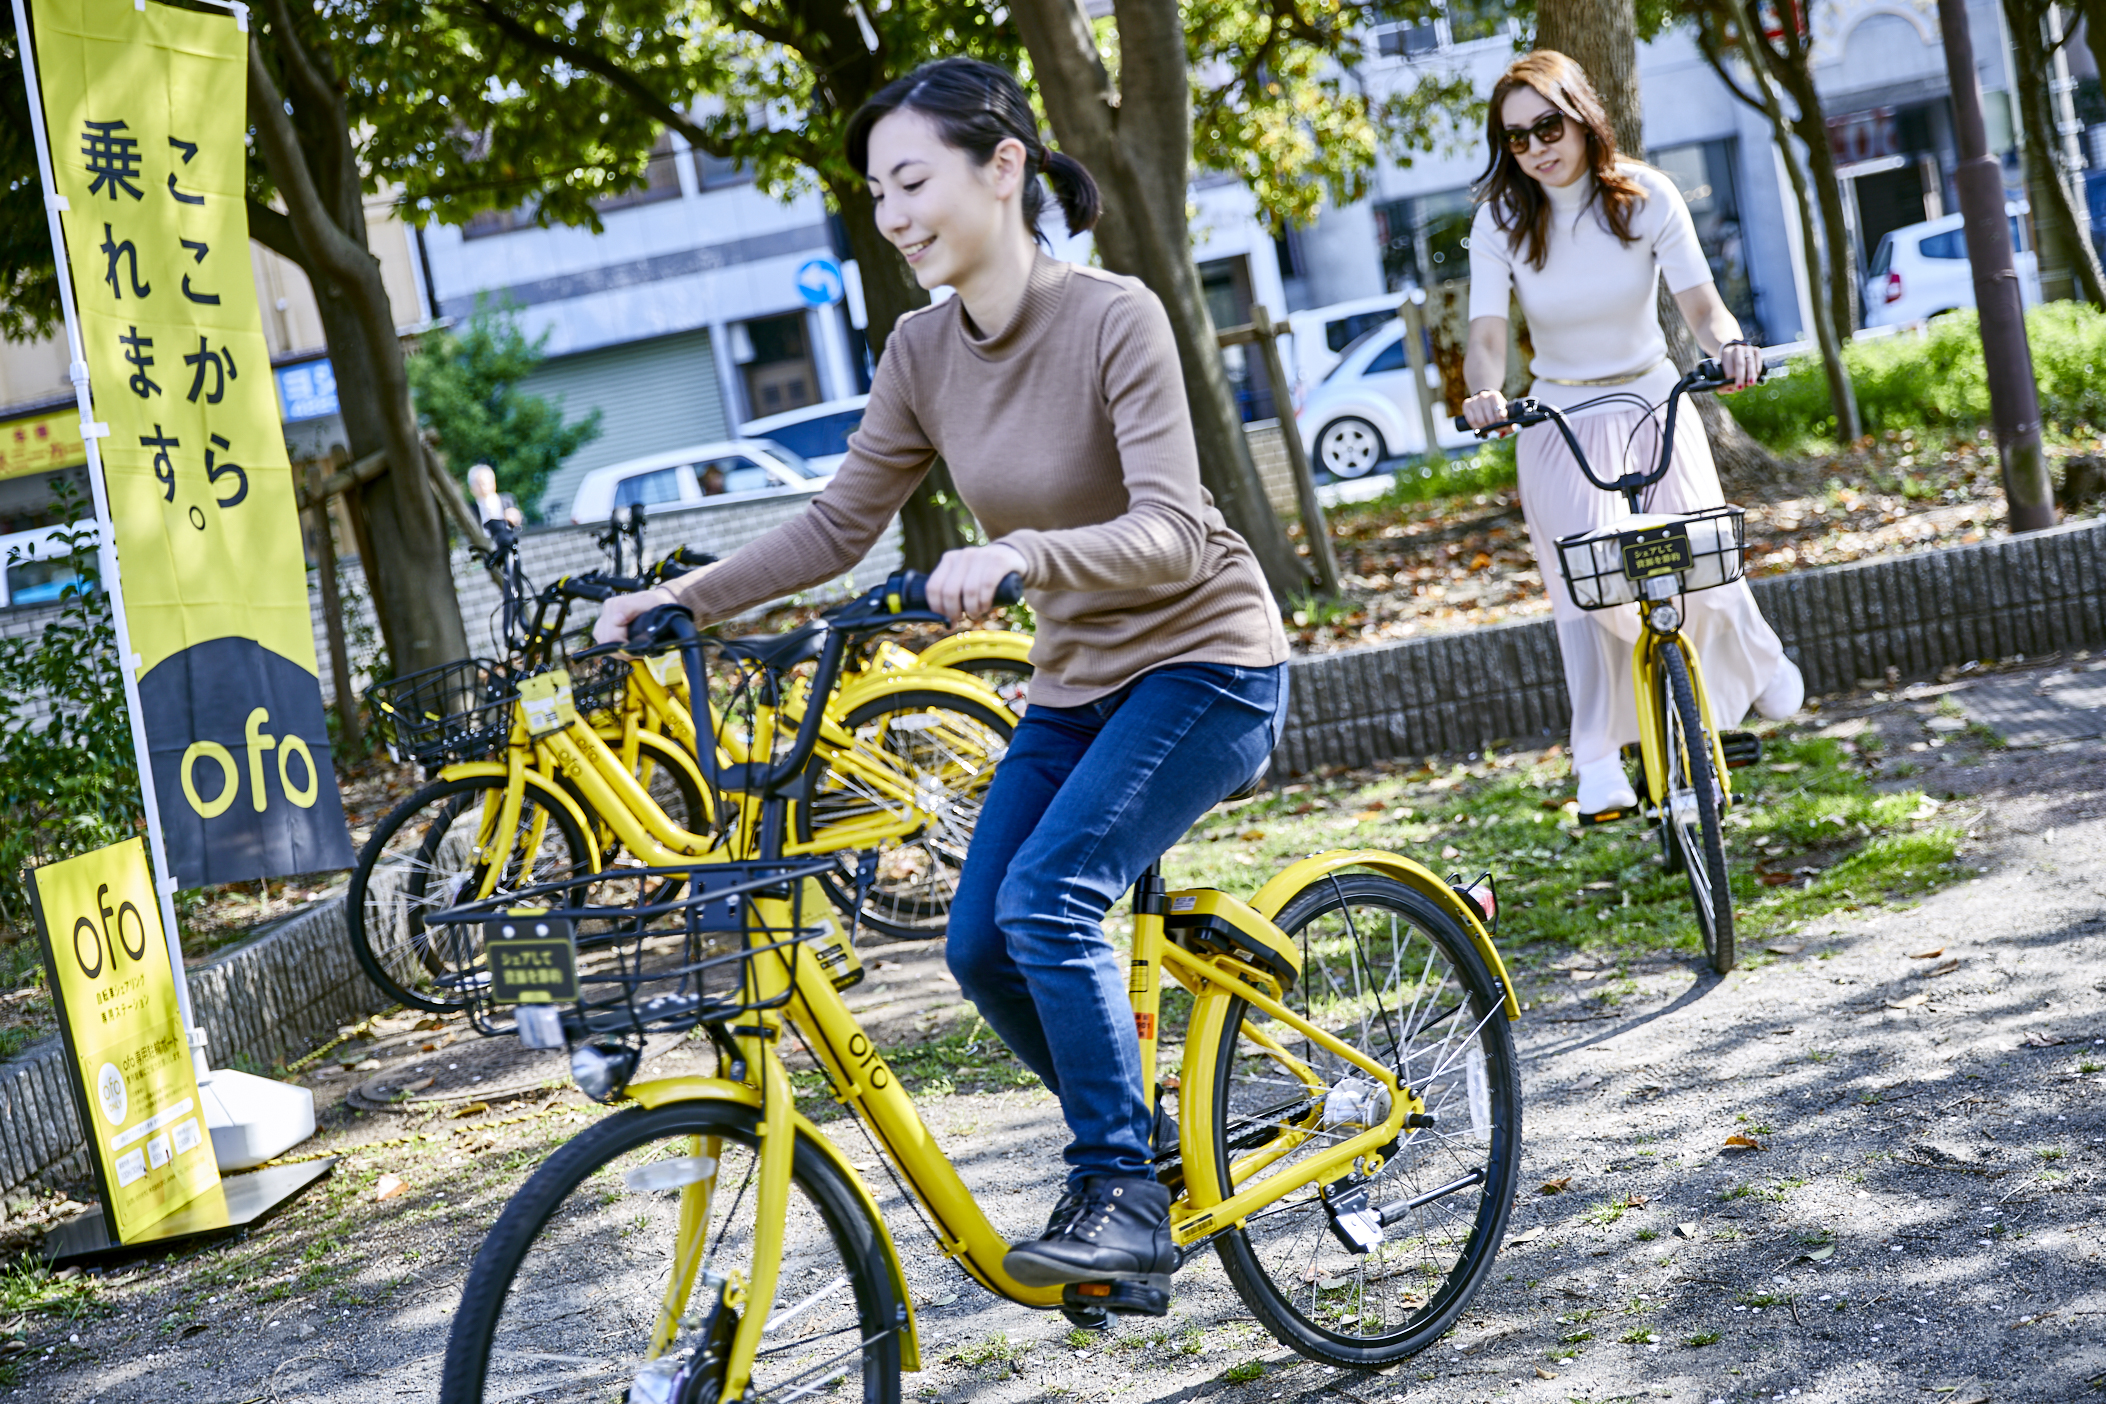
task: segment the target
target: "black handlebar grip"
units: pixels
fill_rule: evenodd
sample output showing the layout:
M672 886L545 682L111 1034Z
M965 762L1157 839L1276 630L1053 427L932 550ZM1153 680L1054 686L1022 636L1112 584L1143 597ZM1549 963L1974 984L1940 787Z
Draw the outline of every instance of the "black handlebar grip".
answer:
M637 653L654 652L694 636L693 615L684 605L665 604L654 607L631 621L628 634L628 650Z
M1000 581L994 594L994 603L998 605L1015 605L1023 600L1023 585L1020 573L1010 572Z
M599 602L611 599L618 592L606 583L586 580L566 579L556 583L562 593L576 598Z
M888 581L885 590L888 606L893 613L910 612L931 612L927 594L929 577L921 572L908 570L895 573ZM1013 605L1022 601L1023 584L1019 573L1011 572L998 583L993 602L998 605Z
M1465 416L1454 416L1453 421L1453 427L1459 432L1467 433L1474 432L1474 428L1469 422Z

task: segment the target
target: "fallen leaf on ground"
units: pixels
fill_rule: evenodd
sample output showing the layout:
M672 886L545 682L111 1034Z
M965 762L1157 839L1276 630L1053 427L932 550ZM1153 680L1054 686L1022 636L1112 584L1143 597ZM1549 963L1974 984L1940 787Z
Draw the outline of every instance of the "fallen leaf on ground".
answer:
M1570 1188L1572 1177L1568 1175L1543 1182L1539 1188L1539 1193L1546 1195L1552 1195L1564 1192Z
M1929 950L1910 953L1909 959L1934 959L1944 954L1944 947L1940 946Z
M1440 856L1444 859L1454 859L1461 856L1460 851L1451 845L1443 847Z
M478 1114L489 1110L489 1104L484 1101L475 1101L453 1109L448 1115L452 1118L459 1119Z
M1800 953L1804 948L1804 944L1800 942L1775 942L1768 945L1766 949L1769 953L1779 955L1791 955Z
M1926 1004L1930 996L1918 993L1899 1000L1892 1000L1886 1001L1886 1008L1901 1010L1911 1009Z
M1795 773L1803 768L1803 763L1796 761L1771 763L1767 768L1774 773L1785 774Z
M1695 1240L1700 1232L1698 1222L1692 1221L1685 1221L1676 1225L1674 1231L1677 1236L1687 1240Z
M404 1192L408 1189L407 1183L398 1176L391 1174L382 1174L375 1187L375 1198L383 1200Z
M1545 1231L1544 1226L1538 1225L1509 1236L1508 1245L1515 1246L1532 1242L1542 1237Z
M1944 960L1922 972L1925 977L1934 977L1955 972L1960 969L1961 962L1956 956Z
M2026 1036L2021 1042L2021 1046L2040 1047L2051 1047L2063 1044L2067 1041L2059 1035L2037 1031Z
M1800 1255L1798 1261L1825 1262L1834 1255L1835 1245L1829 1244L1809 1249Z
M435 1080L434 1076L428 1076L403 1085L397 1089L401 1094L408 1095L422 1091L434 1085Z
M1379 806L1356 813L1352 817L1357 822L1371 822L1383 817L1383 811Z
M1764 885L1773 886L1787 885L1794 880L1793 873L1757 870L1757 876Z
M1766 1149L1757 1139L1741 1134L1735 1133L1728 1136L1724 1141L1724 1145L1729 1148L1760 1150Z
M383 1065L379 1059L368 1057L352 1065L353 1070L366 1071L380 1069Z
M1538 1378L1542 1380L1554 1380L1559 1377L1554 1373L1540 1366L1535 1367L1535 1368L1535 1373Z
M1261 840L1265 837L1265 831L1258 829L1251 829L1241 833L1240 838L1244 841L1253 842Z
M1609 972L1602 970L1590 970L1574 969L1568 973L1573 980L1582 982L1599 978Z
M1649 1202L1648 1196L1637 1193L1633 1193L1626 1196L1624 1204L1627 1209L1637 1209L1646 1206Z

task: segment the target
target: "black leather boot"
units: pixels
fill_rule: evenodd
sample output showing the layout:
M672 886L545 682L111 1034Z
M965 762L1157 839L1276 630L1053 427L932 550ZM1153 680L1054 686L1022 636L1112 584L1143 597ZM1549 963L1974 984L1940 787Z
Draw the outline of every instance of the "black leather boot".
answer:
M1043 1237L1011 1248L1005 1257L1005 1271L1022 1286L1047 1286L1086 1282L1139 1281L1166 1292L1177 1259L1168 1223L1169 1191L1153 1179L1097 1176L1086 1179L1079 1191L1071 1191L1057 1204Z

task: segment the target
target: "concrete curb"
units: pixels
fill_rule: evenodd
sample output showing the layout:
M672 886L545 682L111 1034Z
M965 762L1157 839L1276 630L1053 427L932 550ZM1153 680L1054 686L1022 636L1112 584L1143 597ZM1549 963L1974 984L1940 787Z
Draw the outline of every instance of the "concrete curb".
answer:
M1755 598L1806 675L1810 695L1845 690L1894 668L1904 677L1926 677L1944 666L2106 644L2106 520L2091 520L2035 534L1754 580ZM1554 627L1546 618L1294 660L1290 716L1274 761L1280 774L1482 748L1488 741L1559 734L1569 725L1570 711Z

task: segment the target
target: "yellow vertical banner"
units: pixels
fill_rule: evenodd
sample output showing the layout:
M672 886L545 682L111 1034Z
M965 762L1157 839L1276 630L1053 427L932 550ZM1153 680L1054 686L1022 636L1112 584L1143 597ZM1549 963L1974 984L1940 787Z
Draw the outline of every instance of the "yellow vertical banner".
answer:
M183 887L349 866L352 858L331 762L310 617L302 534L251 272L246 216L245 99L248 37L233 18L131 0L33 0L34 41L61 215L97 421L108 427L100 448L139 680L139 696L171 872Z
M93 1150L104 1197L105 1222L119 1241L133 1241L149 1227L214 1188L220 1178L175 995L174 977L143 841L135 839L34 870L33 892L60 1021L80 1097L84 1136Z

